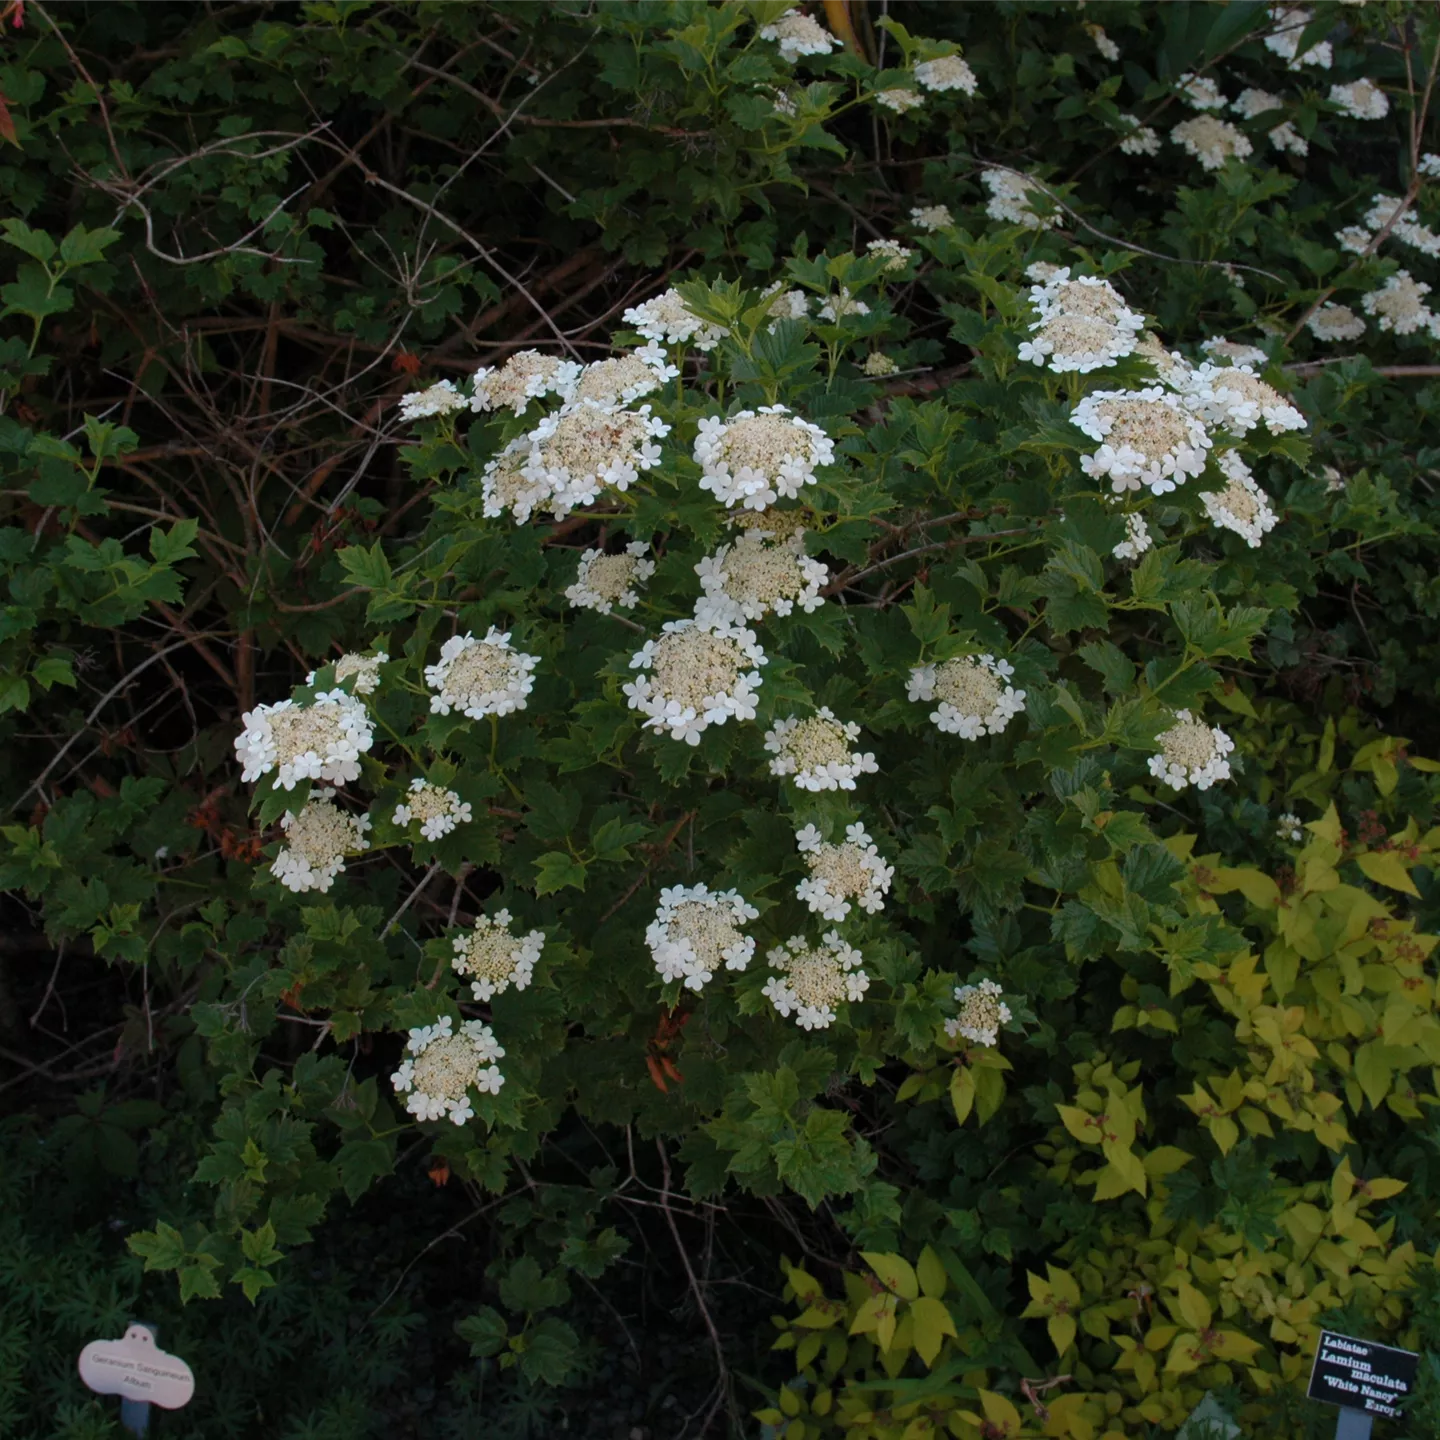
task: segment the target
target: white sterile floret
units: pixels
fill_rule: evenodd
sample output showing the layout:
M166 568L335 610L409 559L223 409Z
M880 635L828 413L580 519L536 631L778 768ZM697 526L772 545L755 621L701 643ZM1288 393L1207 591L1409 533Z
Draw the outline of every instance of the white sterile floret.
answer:
M992 219L1034 230L1053 228L1059 221L1058 212L1042 216L1033 209L1033 201L1047 194L1041 185L1016 172L996 167L983 169L980 180L991 196L986 208L986 214Z
M1119 60L1121 52L1119 47L1113 40L1109 38L1105 30L1099 24L1087 23L1084 27L1091 38L1098 52L1107 60L1114 62Z
M727 329L702 320L689 310L678 291L672 288L636 307L624 310L622 319L646 339L670 345L692 345L703 352L711 350L730 333Z
M1216 111L1224 109L1228 103L1212 78L1187 73L1183 75L1178 83L1181 90L1181 98L1193 108L1203 111Z
M849 915L853 902L869 914L882 910L893 876L893 868L884 861L862 824L854 823L846 827L846 841L838 844L825 842L814 824L808 825L796 834L796 841L810 871L809 876L795 887L797 897L825 919L841 922Z
M1148 361L1165 384L1173 388L1181 386L1194 367L1178 352L1170 351L1153 332L1148 332L1140 337L1135 349L1135 355Z
M568 503L557 497L549 481L532 477L527 468L531 453L530 436L520 436L509 442L500 453L486 463L482 476L483 513L487 518L497 518L509 509L517 525L526 523L537 510L547 510L559 517L568 512Z
M1166 494L1186 479L1202 473L1212 441L1202 421L1177 397L1156 386L1134 391L1096 391L1084 397L1071 413L1070 422L1101 445L1095 452L1080 459L1082 471L1096 480L1107 476L1116 493L1148 486L1155 495Z
M983 1047L992 1047L998 1044L999 1030L1013 1018L1010 1009L1002 1000L1003 989L993 980L983 979L976 985L967 985L954 988L954 997L961 1005L960 1016L945 1021L945 1032L952 1038L963 1038Z
M1309 316L1306 322L1307 326L1318 340L1325 341L1353 340L1363 336L1366 327L1364 320L1348 306L1327 302Z
M1211 337L1201 342L1199 349L1214 362L1227 362L1232 365L1251 365L1268 363L1268 355L1264 350L1256 346L1234 341L1221 337Z
M472 377L473 395L469 403L476 412L490 412L505 409L517 415L524 414L532 400L550 395L565 396L572 389L582 370L580 363L532 350L514 353L500 367L480 367Z
M525 708L534 683L532 672L539 662L537 657L517 651L510 643L510 635L491 627L483 639L476 639L472 633L452 637L443 644L439 662L425 667L425 684L436 693L430 699L431 712L447 716L453 708L475 720L490 714L502 716Z
M852 748L862 732L858 723L840 721L828 707L820 707L814 716L803 718L792 716L781 719L765 737L765 749L775 757L770 761L770 771L775 776L788 777L801 789L811 792L853 790L859 775L878 773L878 766L873 752L863 752Z
M1358 226L1350 226L1334 232L1335 238L1341 249L1353 254L1363 256L1369 253L1375 238L1368 230Z
M1253 147L1247 136L1232 124L1207 113L1177 124L1171 131L1171 139L1197 159L1205 170L1219 170L1231 158L1244 159L1253 153Z
M1276 525L1277 517L1264 493L1255 482L1247 465L1235 451L1227 451L1218 458L1217 464L1227 480L1225 490L1216 492L1201 492L1201 501L1212 523L1216 528L1227 529L1241 536L1252 549L1261 546L1264 535Z
M1039 317L1031 326L1032 337L1020 343L1018 359L1048 366L1052 371L1085 373L1112 365L1135 350L1137 334L1144 329L1144 316L1129 309L1109 281L1096 277L1082 276L1071 279L1069 269L1058 269L1043 283L1031 287L1031 302Z
M1255 87L1242 90L1231 104L1231 109L1246 119L1253 119L1260 115L1284 110L1286 104L1282 98L1270 92Z
M897 272L903 270L913 254L913 250L900 244L892 239L871 240L867 246L867 253L872 257L886 259L885 272Z
M1365 77L1348 84L1338 84L1331 87L1329 94L1330 101L1351 117L1362 120L1384 119L1390 108L1388 97L1382 89Z
M1161 142L1158 132L1151 127L1142 124L1134 116L1120 116L1121 121L1125 128L1126 133L1119 143L1119 149L1125 154L1153 156L1159 153Z
M379 684L379 667L388 662L390 657L384 652L368 653L356 652L346 652L333 662L335 681L337 686L349 681L352 693L359 696L367 696L373 693ZM306 685L313 686L316 680L317 670L307 674Z
M768 88L772 101L774 113L788 119L795 118L798 114L798 107L795 97L789 92L772 88ZM767 87L761 87L761 92L767 94Z
M1283 152L1287 151L1301 157L1307 156L1309 152L1309 143L1294 127L1292 123L1287 121L1276 126L1268 132L1268 138L1274 148Z
M806 318L809 312L810 297L805 291L797 289L784 289L781 282L776 282L764 291L764 298L769 301L768 314L776 321L787 319L799 320ZM773 322L770 328L774 329Z
M754 954L756 941L742 933L741 926L758 917L759 911L734 890L712 891L703 883L692 887L678 886L662 888L655 916L645 933L657 972L665 983L682 982L686 988L698 992L717 970L744 971Z
M896 374L899 367L893 359L881 351L872 351L866 358L862 366L862 373L871 378L883 378Z
M398 826L407 826L414 821L420 822L420 831L423 838L430 841L438 840L472 818L472 807L454 791L441 788L421 778L412 779L408 793L395 810L391 822Z
M954 227L954 219L948 207L942 204L911 208L910 221L920 230L931 233Z
M826 932L818 945L812 945L801 936L792 936L785 945L772 948L766 958L772 970L779 972L768 980L761 991L783 1018L794 1012L799 1025L806 1030L828 1027L836 1018L836 1006L844 1001L859 1002L869 988L869 976L861 969L862 953L844 942L836 931Z
M1440 154L1433 152L1426 152L1421 156L1417 166L1417 174L1429 178L1440 178Z
M788 616L796 606L808 614L824 604L819 591L829 577L826 565L806 555L800 540L777 541L750 530L735 541L722 547L694 566L704 593L695 605L695 617L703 624L737 624L744 620L758 620L771 612Z
M904 87L894 87L877 92L874 97L876 103L898 113L904 113L924 106L925 100L924 96L916 90Z
M343 784L360 778L359 756L372 748L374 726L362 701L341 689L318 693L309 705L286 700L270 705L261 704L242 715L243 730L234 743L237 758L242 764L242 781L252 782L275 770L275 785L290 791L303 780L317 780Z
M1276 832L1276 837L1284 843L1299 844L1304 840L1303 823L1299 816L1291 812L1284 812L1278 818Z
M408 394L399 401L401 420L408 421L454 413L466 408L468 402L450 380L442 380L424 390Z
M828 32L812 17L793 8L784 12L778 20L761 28L759 34L762 39L777 41L782 58L792 62L801 56L828 54L831 50L839 47L840 42Z
M1183 383L1184 402L1209 424L1220 426L1237 435L1245 434L1263 422L1272 435L1305 428L1306 422L1302 413L1247 365L1218 366L1207 361L1195 369Z
M329 891L335 877L344 871L346 857L368 849L370 843L365 837L371 825L369 814L350 815L333 804L334 788L326 787L312 794L298 814L286 811L280 822L286 840L269 871L286 888L296 893Z
M1297 53L1302 34L1312 18L1312 12L1305 8L1275 5L1270 8L1269 16L1276 29L1264 39L1265 47L1286 60L1291 71L1307 64L1329 69L1334 55L1329 41L1320 41L1302 54Z
M833 443L823 430L780 404L737 412L728 418L701 418L692 456L702 471L700 485L727 506L760 510L782 498L797 498L803 486L814 482L816 469L833 462Z
M565 590L565 597L575 606L610 614L615 607L628 608L639 602L641 586L654 574L655 562L647 558L649 547L642 541L629 542L622 553L608 554L596 549L587 550L582 554L575 581Z
M537 929L519 937L510 930L512 918L508 909L501 909L492 916L479 915L472 931L453 940L452 968L461 975L471 977L472 997L478 1002L487 1002L512 986L519 992L527 987L544 946L544 933Z
M475 1114L468 1093L472 1087L480 1093L497 1094L505 1081L496 1063L506 1052L496 1042L492 1029L476 1019L463 1022L456 1033L450 1016L443 1016L432 1026L410 1028L405 1058L390 1080L397 1093L407 1095L405 1110L424 1121L448 1118L456 1125L462 1125Z
M666 350L652 341L632 352L586 365L566 398L591 401L601 405L626 405L658 389L667 381L679 377L679 368L669 362Z
M950 54L917 63L914 68L915 80L922 88L937 92L960 91L971 97L976 93L977 79L968 63L959 54Z
M756 692L762 680L758 670L767 660L752 630L736 625L705 625L692 618L666 622L658 639L650 640L630 659L631 668L645 672L622 687L630 707L646 714L645 727L698 746L702 732L711 724L723 724L732 717L742 720L754 719Z
M1435 318L1423 298L1432 289L1428 283L1414 280L1408 271L1401 269L1391 276L1380 289L1364 294L1360 301L1366 314L1376 317L1379 330L1407 335L1432 325Z
M668 434L671 426L652 415L649 404L630 409L579 399L544 418L526 438L530 449L521 471L528 481L548 486L554 498L552 505L574 508L594 501L606 485L623 492L644 472L659 464L662 455L658 440Z
M1046 261L1035 261L1027 266L1024 273L1027 278L1039 284L1043 285L1062 273L1069 275L1068 267L1062 267Z
M1147 524L1143 517L1133 512L1124 515L1126 538L1112 549L1113 558L1124 560L1137 560L1146 551L1151 548L1153 541Z
M909 701L939 702L929 718L940 730L970 740L1002 732L1013 716L1023 712L1026 691L1013 689L1007 682L1014 673L1012 665L989 654L957 657L912 668L907 686Z
M836 292L832 293L819 308L820 318L835 324L848 315L862 316L870 313L870 308L867 303L855 297L847 286L841 285Z
M1160 752L1149 759L1149 772L1178 792L1192 783L1199 790L1206 790L1217 781L1229 779L1231 772L1227 756L1234 748L1232 739L1219 727L1208 727L1195 718L1187 708L1174 712L1175 724L1158 737Z

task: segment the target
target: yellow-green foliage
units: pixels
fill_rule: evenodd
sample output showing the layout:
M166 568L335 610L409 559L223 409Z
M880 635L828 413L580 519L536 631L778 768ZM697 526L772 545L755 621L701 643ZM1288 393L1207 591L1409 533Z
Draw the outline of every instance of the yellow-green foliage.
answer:
M1077 1064L1052 1128L1032 1149L1042 1174L1102 1207L1101 1245L1062 1245L1041 1273L1028 1272L1029 1304L1003 1312L954 1253L927 1246L913 1263L898 1254L864 1253L868 1272L844 1275L844 1298L829 1298L812 1274L791 1267L787 1292L798 1312L780 1320L776 1348L793 1350L799 1379L763 1415L786 1440L842 1435L888 1440L1046 1436L1107 1440L1178 1428L1210 1389L1235 1386L1244 1400L1237 1418L1261 1435L1275 1407L1302 1392L1326 1313L1363 1317L1367 1335L1399 1345L1411 1342L1405 1294L1415 1264L1433 1262L1397 1236L1383 1204L1406 1189L1405 1177L1380 1174L1366 1147L1380 1124L1416 1125L1440 1106L1440 1015L1426 962L1437 941L1405 914L1416 866L1432 866L1440 834L1408 822L1390 834L1369 815L1363 836L1346 835L1334 802L1334 726L1327 725L1303 788L1325 808L1287 866L1228 867L1217 854L1193 855L1194 836L1177 833L1164 844L1186 866L1175 887L1179 923L1152 927L1153 952L1169 974L1168 993L1127 974L1111 1027L1116 1049ZM955 1122L983 1127L1005 1102L1009 1062L996 1050L973 1046L911 1075L898 1098L925 1105L948 1093ZM1179 1178L1249 1148L1278 1162L1260 1202L1205 1222L1173 1203ZM1232 1068L1146 1074L1139 1060L1123 1058L1126 1032L1147 1030L1179 1039L1220 1023L1234 1036ZM1405 741L1384 738L1359 746L1348 773L1370 775L1382 796L1394 791L1399 761L1429 772L1436 764L1406 755ZM1212 915L1243 945L1197 958L1186 937Z

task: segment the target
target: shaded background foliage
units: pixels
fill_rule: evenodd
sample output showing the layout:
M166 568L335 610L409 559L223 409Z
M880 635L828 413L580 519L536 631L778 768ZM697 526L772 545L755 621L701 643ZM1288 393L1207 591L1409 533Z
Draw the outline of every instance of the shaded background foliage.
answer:
M78 1398L69 1373L80 1344L142 1310L202 1375L202 1393L174 1433L315 1435L512 1433L671 1434L724 1424L714 1347L725 1350L742 1410L777 1383L766 1320L782 1251L835 1276L855 1244L899 1245L885 1213L836 1220L783 1194L688 1198L644 1060L671 1045L652 1011L609 1045L631 1076L602 1125L561 1114L512 1179L454 1174L423 1140L335 1159L297 1130L269 1146L273 1163L320 1167L353 1198L291 1215L295 1248L253 1310L238 1294L182 1310L169 1277L143 1278L122 1237L159 1221L200 1223L215 1197L189 1180L209 1148L235 1051L194 1021L234 1002L233 974L284 942L250 889L261 842L232 760L238 717L368 631L357 555L418 534L433 487L403 464L394 403L420 376L456 378L528 345L603 356L624 309L686 272L759 282L798 246L839 250L899 232L912 204L943 200L966 222L982 161L1049 168L1076 244L1132 252L1125 289L1171 337L1228 333L1276 298L1316 295L1340 267L1328 235L1379 189L1406 186L1406 116L1335 142L1311 103L1312 155L1204 179L1167 153L1138 167L1110 144L1113 81L1162 127L1180 115L1167 82L1225 57L1253 67L1262 6L1108 4L1098 15L1125 52L1119 67L1102 60L1072 5L893 5L911 32L960 41L983 86L965 126L946 131L857 109L781 143L767 122L773 54L734 53L722 77L702 58L720 8L689 4L342 4L10 6L0 47L0 184L11 216L0 359L7 610L0 636L6 911L0 966L5 1299L0 1344L0 1424L16 1433L110 1434L106 1407ZM1433 561L1436 389L1423 348L1395 343L1333 365L1300 336L1292 372L1317 452L1349 481L1327 513L1332 544L1285 552L1299 604L1276 617L1242 678L1262 703L1252 747L1267 754L1253 803L1207 797L1191 818L1233 865L1264 858L1269 803L1315 769L1324 716L1346 717L1353 751L1380 728L1434 754L1439 585ZM994 1156L1031 1141L1027 1125L1001 1118L981 1146L892 1101L893 1085L840 1100L909 1198L906 1239L943 1238L1002 1290L1027 1235L990 1177ZM971 350L953 337L942 281L902 293L913 372L888 387L892 414L971 378ZM293 1010L265 1023L267 1085L305 1091L317 1023ZM1407 767L1395 796L1353 770L1332 785L1343 812L1431 818L1428 784ZM1237 1163L1189 1196L1196 1213L1263 1207L1270 1172ZM1428 1179L1435 1134L1395 1124L1381 1145ZM503 1313L529 1337L512 1370L496 1368L485 1316ZM1085 1200L1051 1213L1040 1252L1094 1224ZM850 5L856 45L886 63L878 7ZM386 918L410 891L399 865L366 896ZM1418 1183L1401 1213L1422 1250L1436 1241ZM1148 1071L1170 1050L1160 1033L1133 1049ZM1107 1033L1114 985L1095 994L1092 1026ZM1424 874L1419 919L1434 929L1435 892ZM1242 288L1215 261L1258 268ZM1293 504L1319 514L1314 485Z

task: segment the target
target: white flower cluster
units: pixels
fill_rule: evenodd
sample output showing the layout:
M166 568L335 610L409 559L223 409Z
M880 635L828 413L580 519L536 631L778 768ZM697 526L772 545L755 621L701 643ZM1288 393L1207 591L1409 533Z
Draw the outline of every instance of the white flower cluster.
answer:
M981 182L991 197L986 207L986 214L993 219L1033 230L1052 229L1059 221L1059 214L1054 212L1041 216L1033 207L1033 201L1046 193L1042 186L1017 172L997 167L988 167L981 172Z
M792 62L801 56L826 55L841 43L810 16L792 7L785 11L778 20L761 28L759 34L762 39L777 41L782 59Z
M933 233L954 227L954 219L948 207L942 204L911 208L910 221L919 229L929 233Z
M334 663L335 684L340 685L347 681L352 681L351 691L357 696L367 696L374 693L379 683L379 667L389 661L389 655L383 651L370 654L358 652L347 652L339 657ZM306 686L314 686L318 671L311 671L306 678Z
M1362 296L1361 303L1365 313L1376 318L1379 330L1405 336L1428 327L1432 335L1437 332L1437 318L1423 299L1432 287L1426 282L1415 280L1407 270L1401 269L1389 277L1383 286Z
M1097 50L1105 60L1114 62L1119 60L1121 53L1119 46L1109 37L1103 27L1097 24L1086 23L1084 27L1091 38Z
M798 289L785 289L781 282L774 282L764 293L764 297L769 301L768 314L776 321L788 319L801 320L806 318L809 312L810 299L806 292ZM775 326L773 322L769 329L774 330Z
M1134 116L1126 115L1120 117L1125 133L1119 143L1119 150L1125 154L1153 156L1159 153L1161 143L1159 134L1151 127L1144 125Z
M772 775L791 778L798 788L812 792L854 789L857 778L862 774L879 773L874 753L851 749L862 733L857 723L840 721L828 707L820 707L814 716L803 718L792 716L780 720L765 736L765 749L775 757L769 762Z
M766 982L762 992L781 1016L787 1018L795 1011L797 1023L806 1030L828 1027L837 1018L835 1006L847 1000L854 1002L862 999L870 984L868 975L859 967L863 960L860 951L846 944L835 930L826 933L818 945L812 945L801 936L792 936L786 944L769 950L767 960L775 974Z
M1012 1013L1002 999L1003 989L993 980L983 979L976 985L967 985L954 988L954 997L962 1006L960 1015L945 1022L946 1033L952 1038L963 1038L983 1047L994 1047L998 1042L1000 1028L1011 1020Z
M1218 362L1224 361L1234 365L1262 365L1268 362L1267 352L1256 346L1230 340L1223 337L1211 337L1201 342L1199 349L1213 361Z
M1092 391L1074 407L1069 420L1087 436L1101 442L1099 449L1081 459L1083 472L1096 479L1108 476L1116 493L1148 486L1155 495L1167 494L1188 477L1201 474L1212 442L1203 422L1178 398L1157 386L1134 391Z
M468 1091L497 1094L505 1081L495 1061L505 1057L490 1028L478 1020L465 1021L455 1033L450 1016L443 1016L433 1025L410 1029L404 1062L391 1078L395 1091L408 1095L405 1110L424 1121L448 1118L459 1127L475 1115Z
M882 351L872 351L867 355L862 367L862 373L871 378L883 378L897 373L899 367L893 359Z
M1150 774L1178 791L1191 784L1203 792L1217 781L1230 779L1230 765L1225 757L1235 749L1232 739L1219 727L1208 727L1194 717L1187 708L1174 712L1175 724L1158 737L1160 752L1149 759Z
M1307 318L1307 326L1315 337L1321 341L1354 340L1365 333L1365 322L1349 306L1327 302Z
M646 715L644 726L695 746L708 726L732 719L754 719L756 692L761 681L758 667L767 661L752 630L736 625L706 625L692 618L667 622L659 639L650 640L630 659L631 668L645 672L622 687L630 707Z
M1131 512L1124 516L1126 531L1125 539L1116 545L1111 552L1114 558L1124 560L1138 560L1143 553L1151 548L1153 542L1147 523L1143 517L1137 513Z
M526 350L513 353L500 367L481 367L473 374L470 407L477 412L490 412L505 409L518 416L524 414L532 400L551 395L568 397L581 374L582 366L576 362L562 359L534 350Z
M882 258L886 261L885 268L887 272L902 272L914 252L893 239L877 239L867 243L867 253L874 258Z
M451 965L460 975L471 977L472 997L478 1002L486 1002L513 986L519 992L527 987L543 950L545 937L542 931L534 930L520 937L511 931L512 918L508 909L500 909L493 917L480 915L471 931L454 939Z
M1433 152L1426 152L1421 155L1417 168L1417 173L1427 178L1440 178L1440 154Z
M953 658L912 668L908 683L909 701L939 702L928 718L942 731L972 741L986 734L1001 734L1015 714L1023 713L1026 691L1015 689L1007 683L1014 672L1012 665L987 653Z
M1208 77L1198 76L1193 73L1184 74L1178 83L1181 91L1181 98L1193 108L1203 111L1219 111L1226 107L1227 102L1214 80Z
M468 402L450 380L442 380L425 389L405 395L400 401L400 416L403 421L412 421L433 416L450 414L466 409Z
M691 887L679 886L663 888L655 917L646 930L646 941L663 982L681 981L690 990L699 991L719 969L743 972L753 956L756 942L739 928L760 913L734 890L711 892L704 883Z
M296 893L329 891L336 876L343 872L346 856L367 850L370 842L364 837L372 824L368 814L352 815L342 811L333 803L334 789L327 787L313 793L298 814L287 811L280 821L286 842L279 851L269 871L286 888Z
M373 724L362 701L341 689L318 693L309 705L286 700L271 705L261 704L242 716L243 730L234 743L237 758L242 764L242 781L253 782L276 770L275 785L290 791L303 780L319 780L342 784L360 778L359 757L373 746Z
M725 328L705 322L691 312L676 289L671 288L636 307L624 310L622 318L642 336L651 341L672 345L690 345L701 351L713 350L729 332Z
M836 292L832 293L821 305L818 312L821 319L837 324L848 315L862 316L871 312L867 303L855 297L847 286L841 285Z
M727 419L709 417L701 419L692 457L702 470L700 485L727 506L742 505L755 511L774 504L780 497L797 498L802 487L814 481L817 469L834 461L833 443L821 428L778 404L754 410L742 410Z
M679 368L669 361L666 350L652 341L634 351L585 365L565 399L589 401L604 406L627 405L658 389L667 381L679 377Z
M1204 169L1211 171L1221 169L1229 158L1244 159L1252 154L1253 147L1248 137L1234 125L1211 114L1203 114L1177 124L1171 131L1171 139L1199 161Z
M894 87L878 91L874 97L876 103L897 113L905 113L911 110L923 107L925 99L921 93L908 87Z
M1306 421L1302 413L1247 365L1218 366L1206 361L1185 377L1181 388L1187 405L1208 424L1222 427L1237 435L1244 435L1261 423L1273 434L1306 428Z
M581 557L575 581L565 590L565 597L575 606L609 614L617 607L628 608L639 602L640 588L654 574L655 562L648 558L649 547L642 541L629 542L622 552L611 555L596 549L585 550Z
M532 672L539 658L517 651L511 644L509 632L502 633L492 626L482 640L469 633L452 637L443 644L439 662L425 667L425 684L435 692L430 701L431 712L447 716L455 708L474 720L489 714L504 715L525 708L534 683Z
M1365 77L1348 84L1338 84L1331 87L1329 94L1330 102L1355 119L1364 120L1382 119L1389 113L1389 98L1382 89Z
M922 88L936 92L958 91L973 97L977 89L977 80L970 66L959 54L950 54L917 63L914 68L915 79Z
M1299 844L1304 840L1303 823L1300 817L1292 812L1284 812L1278 817L1276 833L1276 837L1284 843Z
M659 464L661 454L658 440L669 433L670 426L652 415L648 404L634 409L579 399L546 416L524 440L529 447L522 474L529 483L547 486L551 497L547 502L556 514L594 501L606 485L624 492L643 472Z
M787 616L797 607L809 614L823 604L820 590L828 578L827 566L807 555L799 538L778 541L756 531L747 531L732 543L723 546L695 566L704 593L695 606L695 617L703 625L739 624L742 620L759 620L771 612Z
M1302 54L1297 53L1303 31L1312 19L1312 11L1298 6L1273 5L1268 14L1277 28L1266 36L1264 41L1265 47L1287 61L1289 70L1296 70L1305 65L1312 65L1329 70L1333 59L1332 48L1329 41L1320 41Z
M461 824L468 823L472 818L471 804L462 800L456 791L441 788L417 776L411 781L408 794L396 808L391 821L398 826L406 826L419 820L421 836L428 841L435 841L452 832Z
M1264 494L1255 482L1249 468L1236 452L1228 451L1218 457L1217 463L1228 483L1223 491L1202 493L1200 499L1215 528L1228 529L1241 536L1251 548L1259 548L1264 536L1277 524L1277 517Z
M1082 275L1072 279L1068 268L1056 271L1045 283L1033 286L1029 298L1039 318L1031 325L1032 337L1019 345L1019 359L1060 372L1086 373L1112 365L1134 351L1138 334L1144 329L1144 316L1130 309L1107 279Z
M796 888L797 897L826 920L841 921L849 915L853 903L869 914L882 910L893 876L893 867L885 862L862 823L847 825L845 842L837 844L825 842L815 825L809 824L796 834L797 846L804 857L810 873Z

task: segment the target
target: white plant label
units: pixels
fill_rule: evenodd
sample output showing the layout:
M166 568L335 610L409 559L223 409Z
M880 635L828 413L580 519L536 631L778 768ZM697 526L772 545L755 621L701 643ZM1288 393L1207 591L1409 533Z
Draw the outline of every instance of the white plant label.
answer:
M91 1390L103 1395L118 1395L173 1410L185 1406L193 1396L195 1385L193 1374L186 1362L159 1349L149 1331L143 1326L133 1325L120 1340L93 1340L82 1349L78 1364L80 1378Z

